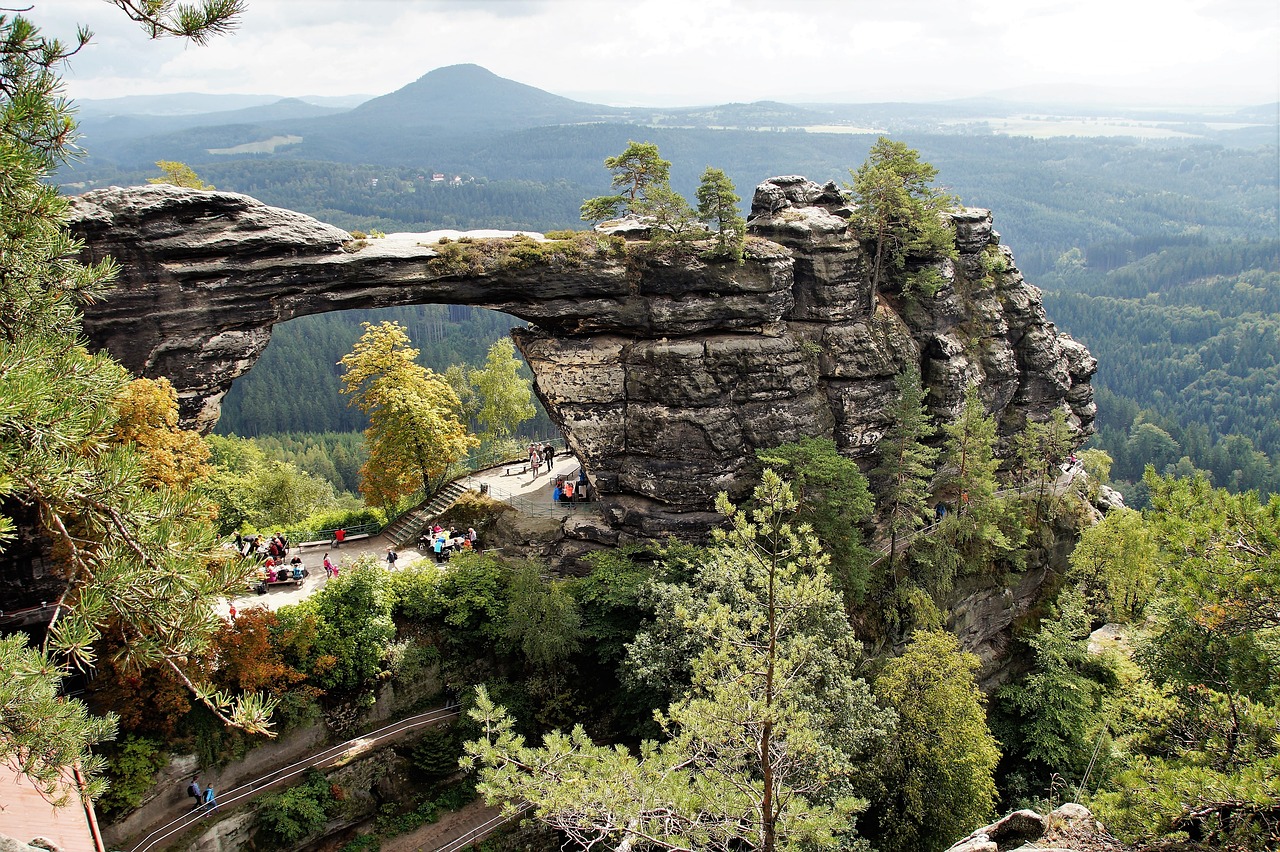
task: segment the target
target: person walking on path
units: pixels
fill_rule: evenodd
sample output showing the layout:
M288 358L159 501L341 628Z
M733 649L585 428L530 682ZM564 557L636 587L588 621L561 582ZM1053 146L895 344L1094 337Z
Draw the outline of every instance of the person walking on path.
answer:
M397 554L394 547L388 547L386 559L389 569L394 569L397 561Z
M217 806L215 795L215 791L213 786L208 786L204 792L203 799L204 811L211 811L216 810Z
M336 570L327 553L324 553L323 566L327 578L333 578L336 574Z
M193 805L193 809L200 807L202 800L203 792L198 781L198 776L193 776L190 783L187 788L187 795L191 797L194 801Z

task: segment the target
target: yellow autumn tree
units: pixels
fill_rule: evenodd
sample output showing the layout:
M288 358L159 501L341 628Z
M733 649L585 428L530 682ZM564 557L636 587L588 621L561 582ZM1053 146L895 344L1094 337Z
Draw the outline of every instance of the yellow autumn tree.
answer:
M167 378L155 380L141 378L128 382L115 403L119 418L115 426L115 439L122 444L132 443L140 453L145 480L150 484L186 490L195 482L208 476L213 470L208 463L210 451L197 432L180 428L176 392Z
M344 369L342 393L352 395L351 403L367 414L371 423L365 434L370 457L361 470L361 491L369 502L388 507L400 497L420 489L432 495L445 481L452 467L467 455L468 450L480 442L468 433L461 419L461 403L455 391L439 375L417 363L419 350L411 347L407 331L396 322L363 323L364 333L351 352L338 362Z
M154 184L169 184L174 186L204 190L214 190L216 187L203 181L191 167L182 162L161 160L156 162L156 167L162 171L161 177L149 178L147 183Z

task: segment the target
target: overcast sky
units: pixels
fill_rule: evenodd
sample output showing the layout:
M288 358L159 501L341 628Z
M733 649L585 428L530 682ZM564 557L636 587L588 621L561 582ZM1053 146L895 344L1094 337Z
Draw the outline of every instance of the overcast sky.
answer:
M502 76L580 100L617 105L673 106L761 100L818 101L942 100L1028 88L1090 99L1111 94L1118 100L1191 105L1248 105L1280 100L1280 2L1274 0L250 0L237 32L202 48L170 40L152 43L107 0L35 0L29 15L50 35L70 36L79 22L95 30L95 42L73 59L67 81L71 97L92 98L179 92L277 94L281 96L383 94L411 82L436 67L475 62Z

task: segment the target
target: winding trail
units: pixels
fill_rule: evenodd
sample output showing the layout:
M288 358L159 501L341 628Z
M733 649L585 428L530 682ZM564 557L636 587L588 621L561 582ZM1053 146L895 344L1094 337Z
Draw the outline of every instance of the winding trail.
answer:
M218 795L218 809L227 809L249 801L269 790L297 778L312 769L328 768L350 760L391 742L414 730L456 718L460 715L460 704L450 704L390 724L350 740L318 750L290 764L252 779ZM162 849L205 819L209 812L201 808L196 808L155 827L131 848L131 852L147 852Z

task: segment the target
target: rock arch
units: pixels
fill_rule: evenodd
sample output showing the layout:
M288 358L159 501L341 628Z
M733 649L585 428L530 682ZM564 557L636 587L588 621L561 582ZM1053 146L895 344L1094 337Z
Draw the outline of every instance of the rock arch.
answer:
M846 200L832 182L823 187L798 176L770 179L758 186L749 225L752 236L745 263L706 262L694 252L658 249L590 233L559 244L472 234L467 241L437 242L414 234L354 243L348 233L298 213L269 207L247 196L158 185L93 191L74 200L71 228L86 242L86 258L115 257L123 271L108 298L85 308L85 331L91 339L141 375L170 377L179 393L185 423L211 429L223 394L265 349L274 323L323 311L422 303L464 304L503 310L531 323L513 334L535 373L537 391L610 508L612 524L646 535L705 532L718 490L741 496L755 449L807 436L828 435L849 455L869 455L887 424L885 406L896 374L908 359L919 362L937 416L953 414L968 382L980 381L984 399L1007 433L1064 407L1082 437L1091 430L1093 357L1046 320L1038 291L1023 280L984 210L969 209L953 214L959 260L919 258L936 265L948 283L934 298L905 298L890 285L874 315L869 311L866 256L848 228ZM1002 255L1005 269L986 261L982 255Z

